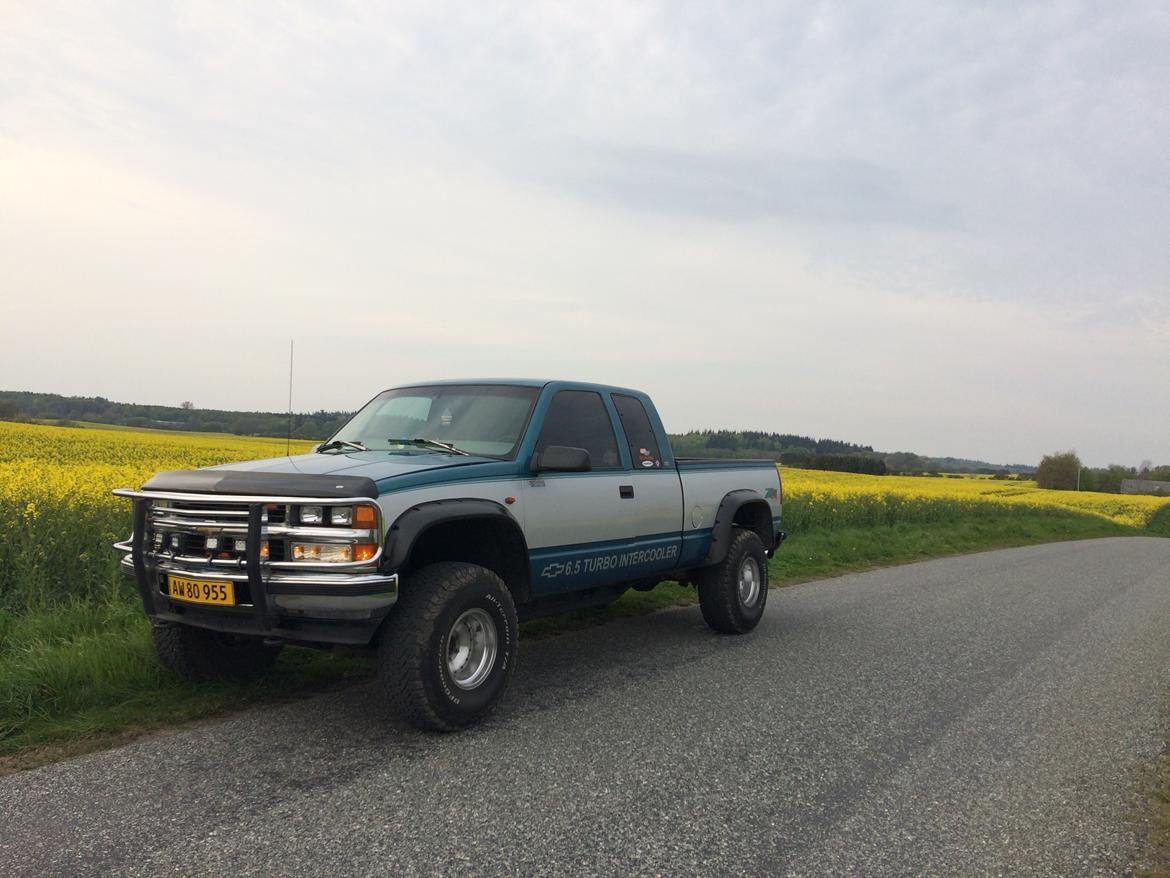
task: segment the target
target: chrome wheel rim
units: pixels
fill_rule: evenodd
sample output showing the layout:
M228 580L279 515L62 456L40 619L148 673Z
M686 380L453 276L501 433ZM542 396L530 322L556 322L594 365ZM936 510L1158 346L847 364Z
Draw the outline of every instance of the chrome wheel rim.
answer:
M740 602L744 607L753 605L760 594L761 582L761 574L759 564L755 558L749 557L742 562L739 573L738 588Z
M496 624L488 612L480 608L474 608L466 611L457 618L450 631L447 640L447 665L450 678L455 685L464 690L474 689L484 681L493 668L498 650L498 634Z

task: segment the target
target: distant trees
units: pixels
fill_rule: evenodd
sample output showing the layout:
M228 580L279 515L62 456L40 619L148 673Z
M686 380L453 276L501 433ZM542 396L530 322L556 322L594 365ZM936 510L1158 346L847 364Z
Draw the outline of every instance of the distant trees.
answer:
M874 474L886 474L886 463L869 446L829 439L817 439L805 436L756 431L703 430L670 436L672 447L678 457L715 457L771 459L793 467Z
M1109 493L1119 493L1122 481L1130 479L1147 479L1170 482L1170 465L1153 466L1150 461L1143 461L1140 467L1126 466L1118 464L1095 468L1083 466L1073 450L1046 456L1042 460L1035 477L1038 487L1062 490L1072 490L1078 487L1078 470L1080 490Z
M680 457L718 457L771 459L795 467L881 474L886 472L885 462L869 446L829 439L818 439L805 436L758 431L702 430L669 436L676 455Z
M1122 480L1137 477L1133 468L1117 464L1112 464L1105 468L1093 470L1094 490L1098 491L1115 493L1119 492Z
M1047 455L1042 458L1036 473L1036 480L1038 487L1042 488L1060 490L1074 490L1078 487L1082 466L1081 461L1074 451L1070 451Z
M113 402L102 397L67 397L59 395L12 391L0 391L0 418L18 417L52 421L93 422L128 426L190 431L231 432L242 435L276 436L283 438L289 430L289 417L287 413L240 412L196 408L191 401L183 401L179 406L160 406ZM319 411L309 414L294 414L292 418L292 437L320 440L333 433L350 417L350 413ZM13 415L6 416L1 412L13 410Z
M887 471L886 463L880 458L869 455L824 454L808 456L801 464L804 468L859 473L874 475L885 475Z
M1110 493L1119 493L1122 481L1129 479L1148 479L1162 481L1170 481L1170 465L1153 466L1146 460L1141 468L1116 464L1096 468L1080 466L1080 490ZM1067 487L1067 471L1064 477L1056 487L1061 488ZM1042 475L1038 472L1036 478L1041 488L1049 486L1040 481ZM1051 468L1044 473L1046 479ZM1075 475L1072 487L1076 488ZM1054 454L1053 459L1061 456Z
M815 454L873 454L873 447L829 439L817 439L805 436L758 431L700 430L670 436L676 454L685 457L711 456L722 457L782 457L787 463L793 459Z
M930 471L937 471L938 468L920 456L910 452L898 452L884 456L884 461L889 472L897 474L918 474Z
M885 462L889 470L896 473L914 473L923 471L926 462L918 455L910 452L897 452L885 456Z

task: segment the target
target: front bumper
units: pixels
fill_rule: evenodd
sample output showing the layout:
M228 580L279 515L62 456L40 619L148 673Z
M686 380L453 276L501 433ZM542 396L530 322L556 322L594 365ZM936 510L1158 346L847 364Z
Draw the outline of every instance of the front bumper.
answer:
M228 632L315 643L367 644L398 597L398 575L380 570L382 525L380 517L375 528L379 547L375 556L365 563L270 562L260 558L260 545L297 532L295 528L269 522L267 510L274 504L338 504L346 499L251 496L214 496L119 489L116 493L134 501L134 521L131 539L113 545L124 554L120 568L136 582L147 615L155 620L193 625ZM191 524L189 532L233 534L247 546L239 557L223 560L158 549L146 538L153 522L173 522L167 504L194 504L210 514ZM169 575L233 583L239 600L234 606L220 607L177 600L166 593ZM368 502L367 498L350 498L350 502ZM312 539L322 539L320 530L313 532ZM216 513L234 518L215 519ZM168 533L177 529L170 523Z

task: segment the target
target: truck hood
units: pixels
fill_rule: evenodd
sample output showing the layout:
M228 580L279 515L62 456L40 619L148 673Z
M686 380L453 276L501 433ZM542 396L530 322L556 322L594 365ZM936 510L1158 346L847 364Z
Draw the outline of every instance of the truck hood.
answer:
M253 472L282 473L310 475L339 475L365 477L377 482L388 479L431 471L447 470L451 480L472 476L470 472L486 464L501 464L498 459L472 456L459 456L442 453L396 454L380 451L347 453L311 453L302 455L249 461L212 467L207 469Z

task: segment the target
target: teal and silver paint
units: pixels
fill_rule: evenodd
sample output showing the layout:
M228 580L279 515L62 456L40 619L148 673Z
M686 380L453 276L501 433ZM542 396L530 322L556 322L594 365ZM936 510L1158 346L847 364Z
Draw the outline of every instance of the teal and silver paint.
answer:
M768 502L777 531L781 512L779 476L775 465L750 462L675 461L655 407L647 395L634 390L569 382L545 382L514 460L415 451L400 453L373 451L302 455L228 465L225 469L362 476L374 480L379 490L378 504L388 525L418 503L448 499L482 499L503 505L516 521L528 542L533 597L646 577L699 564L709 551L716 512L727 493L748 487ZM544 416L554 395L561 390L592 390L601 394L618 440L620 468L582 473L534 473L529 469ZM662 468L636 468L611 397L614 392L638 398L646 409L659 446Z

